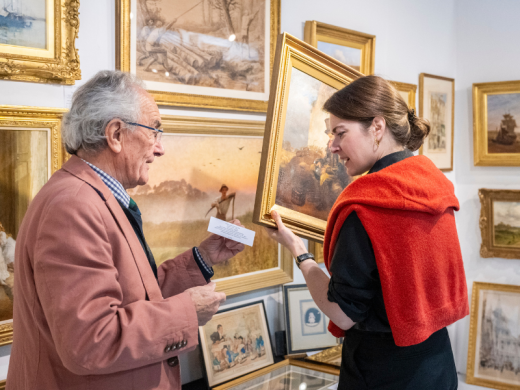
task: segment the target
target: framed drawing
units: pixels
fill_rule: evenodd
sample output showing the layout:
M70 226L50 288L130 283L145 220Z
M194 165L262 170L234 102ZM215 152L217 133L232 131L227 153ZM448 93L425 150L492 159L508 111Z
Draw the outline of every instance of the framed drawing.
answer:
M208 235L207 228L211 216L229 220L237 217L245 227L256 232L254 246L249 247L229 261L214 267L217 290L230 295L285 283L292 281L292 258L288 250L283 250L269 237L263 228L252 223L252 218L261 154L264 129L263 122L163 116L162 120L164 131L162 138L165 155L157 159L150 167L150 178L147 185L128 191L142 211L144 231L147 235L149 244L158 265L198 244Z
M337 367L341 367L342 353L342 344L333 347L325 350L307 357L306 356L306 360L331 365Z
M453 152L454 130L454 79L422 73L421 72L419 80L419 115L430 122L431 129L429 133L418 153L428 156L441 171L449 171L453 170Z
M498 257L513 259L520 259L520 190L503 190L479 189L479 195L481 206L481 211L479 223L481 231L482 241L480 253L483 258Z
M520 331L520 286L475 282L473 284L467 370L466 383L504 390L520 390L520 341L519 337Z
M199 328L200 341L209 387L231 380L274 363L274 358L263 300L241 306L220 310L206 325Z
M396 88L399 93L407 103L409 108L416 109L416 95L417 85L399 82L393 81L389 82Z
M66 110L13 106L0 106L0 206L0 273L0 345L12 343L13 326L14 272L14 247L22 220L29 205L33 198L53 173L61 167L63 156L60 129L63 114Z
M81 78L79 56L75 44L79 29L79 0L42 0L10 1L5 0L0 11L0 79L45 83L72 84Z
M147 87L159 105L168 105L265 112L269 95L269 85L276 40L280 27L280 0L117 0L116 67L121 70L135 74L145 81Z
M304 40L324 53L359 71L365 75L369 75L374 73L375 61L375 42L376 36L315 21L305 21Z
M520 80L511 81L473 84L473 109L474 131L474 164L480 166L520 166L520 125L516 123L520 118Z
M277 210L286 226L302 237L322 242L328 214L338 195L351 180L337 155L330 153L329 147L331 130L328 126L328 114L322 110L323 103L336 91L363 75L305 43L285 33L279 36L271 89L271 98L269 104L254 214L254 222L269 227L276 226L270 215L272 210Z
M220 386L215 387L214 390L282 390L313 390L332 389L336 388L339 380L339 369L297 360L286 359L280 362Z
M284 294L285 318L287 341L287 352L289 355L299 353L324 349L336 345L337 341L336 337L329 333L327 329L329 319L317 306L305 284L299 284L297 285L284 285Z

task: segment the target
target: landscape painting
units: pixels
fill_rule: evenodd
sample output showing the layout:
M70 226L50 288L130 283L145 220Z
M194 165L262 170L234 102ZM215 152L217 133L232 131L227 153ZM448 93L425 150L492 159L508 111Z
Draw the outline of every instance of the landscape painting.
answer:
M493 214L494 228L494 244L497 246L504 246L520 248L520 202L493 201L493 206L494 216Z
M516 153L520 154L520 127L516 122L520 117L520 93L507 93L505 94L489 94L487 97L487 125L488 153Z
M237 218L247 228L256 232L253 246L249 247L229 261L214 267L216 280L274 268L279 266L277 243L269 238L264 228L252 223L252 218L262 146L262 137L246 136L198 135L164 133L162 139L165 155L156 159L150 166L149 183L128 192L142 211L144 232L158 265L197 245L209 235L207 229L211 216L228 221Z
M350 183L351 179L346 173L346 169L336 154L331 153L329 147L332 137L329 125L329 115L322 109L324 102L337 90L330 86L293 67L291 75L284 129L275 204L326 221L333 204L344 188Z
M45 49L47 40L46 0L0 0L0 44L40 49Z
M361 60L362 50L360 49L322 41L317 41L317 48L324 53L359 71L361 67Z
M451 118L447 118L446 113L447 93L430 92L430 121L431 129L428 138L428 150L432 153L446 153L446 122Z

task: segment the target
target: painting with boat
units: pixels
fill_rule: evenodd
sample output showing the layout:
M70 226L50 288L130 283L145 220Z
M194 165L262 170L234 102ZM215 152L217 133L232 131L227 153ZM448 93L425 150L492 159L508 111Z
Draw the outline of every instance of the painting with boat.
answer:
M517 123L517 119L520 118L520 93L511 93L509 94L502 94L488 95L487 99L488 137L488 153L520 153L520 127Z
M0 44L19 46L41 49L46 49L46 0L0 0Z

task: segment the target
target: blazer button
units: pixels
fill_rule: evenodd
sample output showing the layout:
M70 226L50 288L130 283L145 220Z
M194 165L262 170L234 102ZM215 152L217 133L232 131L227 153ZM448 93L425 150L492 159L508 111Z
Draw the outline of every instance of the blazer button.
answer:
M165 353L167 353L171 351L172 349L170 345L167 345L164 350Z
M186 346L188 342L185 340L184 339L182 343L184 348L185 345Z
M171 367L174 367L178 365L179 363L178 357L172 357L167 360L167 364Z
M175 344L173 344L170 346L172 351L173 351L177 349L177 345Z
M177 343L176 347L179 348L183 347L183 343L182 342L178 342L180 343Z

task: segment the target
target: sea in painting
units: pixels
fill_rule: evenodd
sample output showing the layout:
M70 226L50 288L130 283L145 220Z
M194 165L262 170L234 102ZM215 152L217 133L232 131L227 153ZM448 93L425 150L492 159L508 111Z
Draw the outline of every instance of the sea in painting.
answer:
M326 220L332 206L343 189L350 183L351 179L347 174L345 166L340 161L338 156L330 152L329 145L331 138L331 132L328 123L328 114L322 110L323 103L337 90L293 67L291 76L279 170L276 198L276 204L322 220Z
M497 201L493 202L494 234L494 239L495 245L499 246L520 247L520 202L506 202Z
M520 127L516 122L520 117L520 93L510 93L508 94L496 94L487 96L487 118L488 140L488 153L520 153Z
M269 51L269 44L266 40L266 0L137 0L137 50L136 63L137 75L147 81L151 81L244 91L255 92L265 92L265 78L268 77L269 67L265 62L266 50Z
M318 41L318 50L353 68L358 71L360 71L361 63L361 49L354 48L350 47L322 41Z
M0 0L0 44L41 49L46 49L46 0Z
M150 166L149 181L146 185L128 191L142 212L144 233L158 265L197 245L208 236L207 228L211 216L229 221L237 217L246 228L256 232L253 247L246 246L245 250L227 262L214 267L216 279L278 267L278 253L277 244L269 238L264 228L252 223L252 219L262 146L262 137L222 136L203 135L205 136L164 133L162 139L165 155L156 159Z
M446 111L447 95L446 93L430 92L430 121L431 129L428 138L428 151L434 153L445 153L447 141L446 136Z
M479 322L480 322L477 344L475 368L475 377L497 381L518 386L520 385L520 293L486 290L480 290Z

